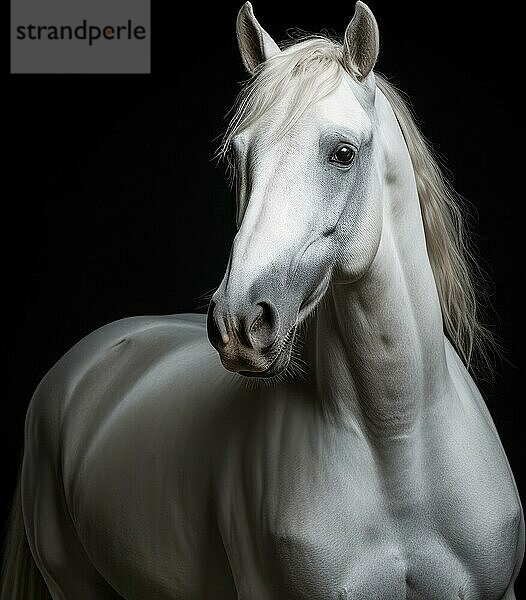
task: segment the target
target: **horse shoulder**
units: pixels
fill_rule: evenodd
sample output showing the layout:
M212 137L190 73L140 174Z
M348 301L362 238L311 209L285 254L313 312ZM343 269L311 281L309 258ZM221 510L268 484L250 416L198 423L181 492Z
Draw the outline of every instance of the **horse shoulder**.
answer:
M205 563L219 585L229 585L221 569L204 558L206 547L219 554L207 520L207 454L211 450L202 440L210 439L206 431L214 425L206 409L207 402L213 402L218 378L225 378L225 373L207 341L204 315L175 315L164 317L137 317L111 323L92 333L75 345L48 373L35 393L27 418L28 440L24 462L26 494L37 526L43 515L56 514L70 522L93 564L116 589L125 590L147 580L164 592L180 597L181 589L194 596L203 579L201 569ZM161 548L166 559L151 565L149 558ZM58 494L42 493L43 488L56 490ZM137 563L141 565L144 577L139 577ZM37 507L35 497L42 500Z
M450 490L456 491L457 497L456 508L458 515L455 525L457 536L459 529L467 529L463 539L471 541L471 548L478 548L474 555L468 543L461 551L469 555L468 560L486 560L487 570L496 569L500 574L493 579L509 578L513 580L518 572L524 552L524 516L515 481L503 447L490 413L477 387L452 347L448 342L446 349L449 369L456 393L455 401L451 407L446 447L449 457L449 466L443 473L448 473L444 480L450 482Z

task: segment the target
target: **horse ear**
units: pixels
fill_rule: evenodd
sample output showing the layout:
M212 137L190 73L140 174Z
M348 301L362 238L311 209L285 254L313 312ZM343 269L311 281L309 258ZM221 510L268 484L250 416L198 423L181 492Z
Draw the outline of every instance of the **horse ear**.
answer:
M366 4L357 0L354 15L346 30L343 45L343 57L345 68L360 80L364 80L374 67L376 63L379 51L379 34L377 22L372 12Z
M280 52L279 47L269 34L264 30L254 16L253 9L251 3L247 1L241 8L237 17L236 26L238 43L243 63L250 74L253 74L257 66L261 63Z

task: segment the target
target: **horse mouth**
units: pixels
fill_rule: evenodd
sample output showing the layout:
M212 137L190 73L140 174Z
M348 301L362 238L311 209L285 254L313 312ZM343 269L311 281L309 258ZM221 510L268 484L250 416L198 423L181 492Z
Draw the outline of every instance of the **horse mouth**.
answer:
M295 323L289 328L276 348L272 351L268 366L264 370L256 371L241 370L237 372L245 377L256 378L273 378L285 371L289 364L296 332L298 325L306 320L313 312L325 294L329 286L330 278L327 274L306 299L301 303Z
M263 371L238 371L238 373L246 377L267 378L275 377L284 371L287 367L289 363L297 326L296 322L289 329L275 350L268 366Z

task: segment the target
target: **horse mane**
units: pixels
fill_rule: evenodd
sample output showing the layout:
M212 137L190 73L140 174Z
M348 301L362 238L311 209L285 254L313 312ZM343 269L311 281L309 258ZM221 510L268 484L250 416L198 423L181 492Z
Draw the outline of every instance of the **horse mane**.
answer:
M477 362L491 370L490 355L496 350L496 343L492 333L481 320L480 313L486 299L486 280L475 256L466 222L468 213L465 204L444 175L428 143L418 128L407 104L393 85L380 75L376 74L376 83L391 105L407 145L414 170L428 254L438 292L445 332L468 368Z
M399 91L381 75L375 72L376 84L391 105L406 143L414 170L429 259L438 293L445 333L468 369L479 364L491 371L491 356L496 349L496 343L492 333L482 322L481 315L487 288L484 275L474 254L466 222L468 214L465 204L444 175L430 146L420 131L406 102ZM326 36L314 34L285 44L282 52L260 65L252 77L243 87L234 108L234 113L217 155L228 159L233 138L265 113L288 92L292 91L294 95L279 131L282 136L309 106L320 100L336 89L346 72L343 68L341 43ZM235 164L228 162L235 178Z

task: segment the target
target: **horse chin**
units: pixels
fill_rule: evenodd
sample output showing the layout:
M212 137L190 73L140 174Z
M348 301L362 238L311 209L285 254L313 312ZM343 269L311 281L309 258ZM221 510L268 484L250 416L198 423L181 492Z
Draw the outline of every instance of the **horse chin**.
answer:
M267 368L262 371L238 371L239 374L246 377L270 379L278 376L286 370L290 362L297 325L295 323L288 331L281 342L281 346L275 357Z

